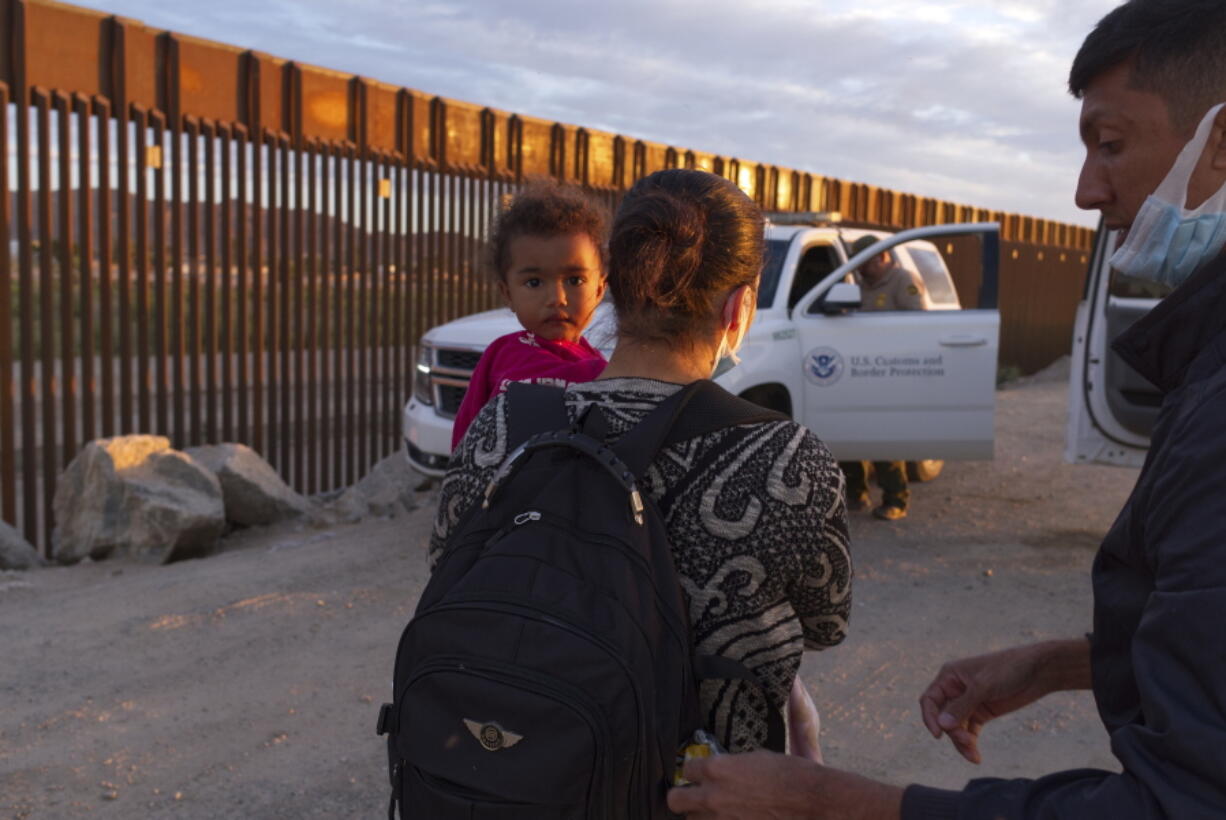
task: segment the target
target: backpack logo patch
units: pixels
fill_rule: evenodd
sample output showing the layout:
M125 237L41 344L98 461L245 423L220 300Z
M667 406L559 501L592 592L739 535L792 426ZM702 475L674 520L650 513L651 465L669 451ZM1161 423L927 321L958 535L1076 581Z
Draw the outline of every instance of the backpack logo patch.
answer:
M484 723L466 718L462 720L466 727L473 736L486 750L491 752L511 747L523 740L523 735L508 731L492 721Z

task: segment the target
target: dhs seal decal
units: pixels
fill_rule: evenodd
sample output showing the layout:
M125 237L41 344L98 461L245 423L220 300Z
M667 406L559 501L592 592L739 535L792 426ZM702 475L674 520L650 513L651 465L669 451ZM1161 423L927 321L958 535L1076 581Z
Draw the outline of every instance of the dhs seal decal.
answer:
M829 386L839 381L845 370L845 365L843 357L837 350L827 347L820 347L810 352L806 358L804 365L805 376L809 381L818 386Z

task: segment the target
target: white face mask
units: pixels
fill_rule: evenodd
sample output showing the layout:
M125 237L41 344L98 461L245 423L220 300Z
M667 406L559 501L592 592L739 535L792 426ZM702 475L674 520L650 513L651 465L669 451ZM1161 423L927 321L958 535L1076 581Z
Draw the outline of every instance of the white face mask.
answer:
M1115 252L1110 260L1111 267L1126 275L1172 287L1178 286L1202 265L1219 255L1226 243L1226 184L1193 211L1186 208L1189 181L1207 145L1217 115L1226 103L1216 106L1207 113L1193 137L1180 153L1171 170L1155 192L1147 198L1136 217L1124 243Z
M747 333L749 313L748 309L749 299L753 297L753 291L747 288L741 292L740 302L737 307L739 331L735 343L729 342L727 327L725 330L715 357L715 364L711 378L717 378L741 363L737 352L740 348Z

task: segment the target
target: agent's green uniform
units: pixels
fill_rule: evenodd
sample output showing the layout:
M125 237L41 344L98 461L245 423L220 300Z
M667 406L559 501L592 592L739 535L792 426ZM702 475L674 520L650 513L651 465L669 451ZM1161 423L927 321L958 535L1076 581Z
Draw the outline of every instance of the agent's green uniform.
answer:
M920 276L896 264L874 285L869 285L861 276L856 276L862 290L862 311L908 310L927 310L932 305ZM906 510L909 498L905 461L875 461L873 465L877 484L883 492L882 506ZM839 462L846 478L847 498L852 501L868 496L868 462Z

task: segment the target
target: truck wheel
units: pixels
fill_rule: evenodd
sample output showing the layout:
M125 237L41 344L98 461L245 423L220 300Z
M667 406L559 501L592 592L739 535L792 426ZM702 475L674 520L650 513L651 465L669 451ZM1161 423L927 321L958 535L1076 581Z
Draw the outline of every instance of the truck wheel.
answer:
M906 468L908 480L917 483L930 481L936 479L941 473L945 462L941 460L906 461Z

